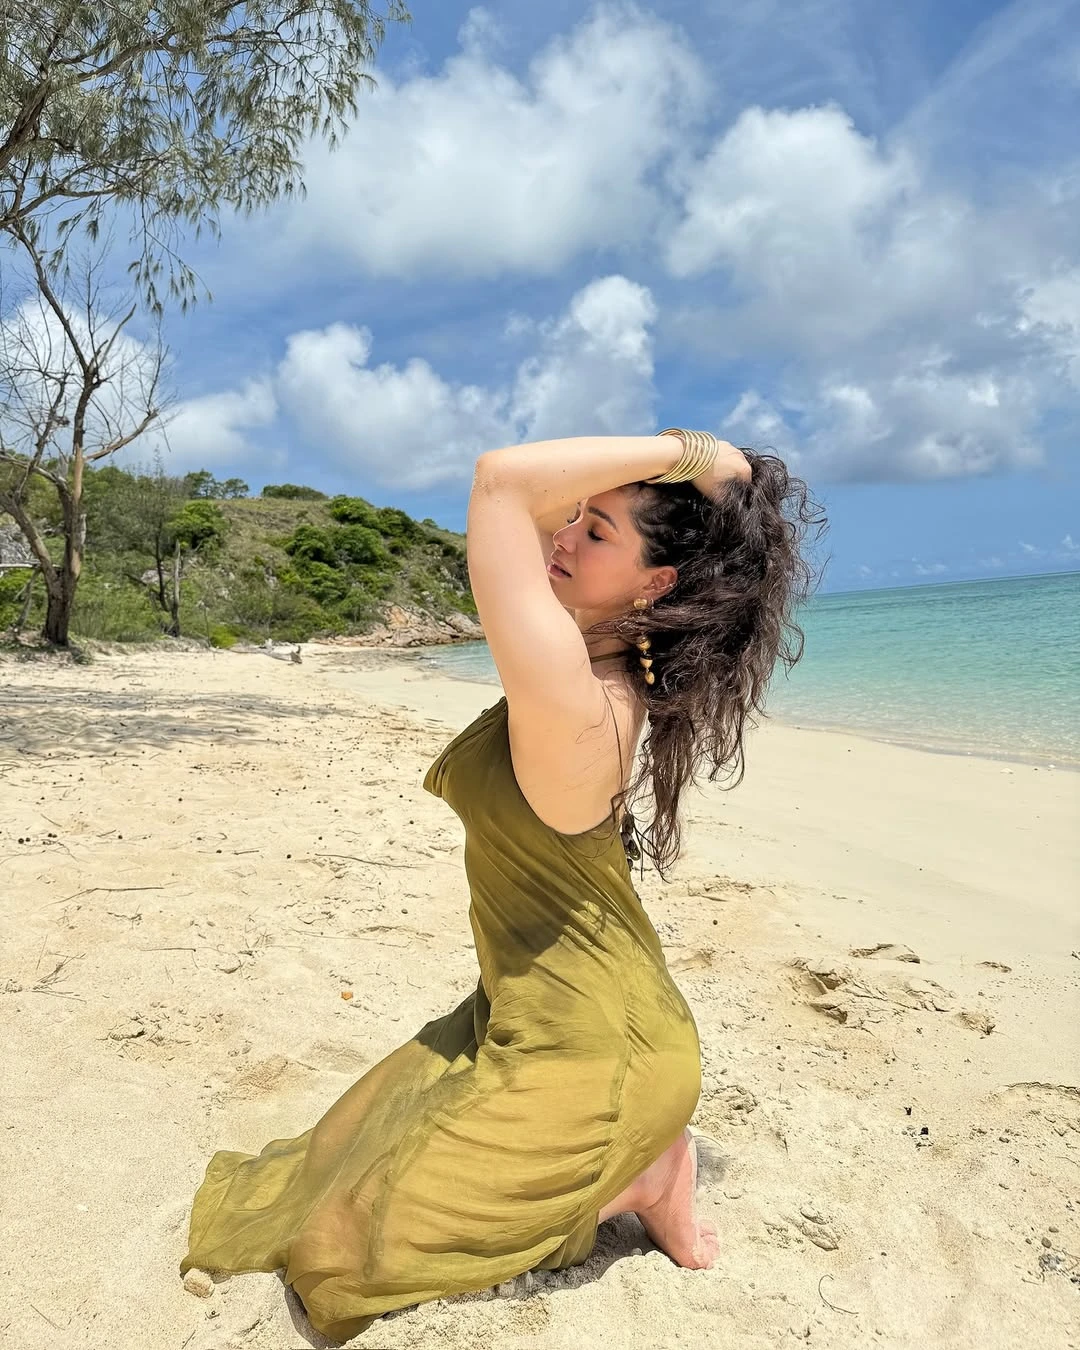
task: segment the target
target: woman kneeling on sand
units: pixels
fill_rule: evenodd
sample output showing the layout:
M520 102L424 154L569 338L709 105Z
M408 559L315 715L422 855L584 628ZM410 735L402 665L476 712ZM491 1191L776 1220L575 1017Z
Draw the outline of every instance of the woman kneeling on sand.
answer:
M679 794L701 769L742 780L744 722L762 707L776 660L793 665L803 649L793 607L809 593L812 572L799 551L809 524L824 525L803 484L775 456L742 450L705 433L671 430L654 437L582 437L485 452L477 461L466 526L471 589L505 695L450 742L427 771L423 787L446 801L465 826L471 924L481 971L475 991L367 1072L305 1134L268 1143L259 1155L216 1152L195 1198L182 1274L194 1267L229 1273L282 1269L317 1330L338 1341L353 1337L387 1311L495 1285L532 1269L559 1269L586 1260L601 1222L622 1212L635 1212L652 1240L682 1267L708 1268L719 1250L716 1230L695 1214L696 1147L689 1123L701 1092L700 1048L694 1018L667 970L661 944L633 887L630 864L646 854L662 876L679 855ZM626 805L648 783L655 808L648 829L640 830ZM633 777L637 743L647 722L640 771Z

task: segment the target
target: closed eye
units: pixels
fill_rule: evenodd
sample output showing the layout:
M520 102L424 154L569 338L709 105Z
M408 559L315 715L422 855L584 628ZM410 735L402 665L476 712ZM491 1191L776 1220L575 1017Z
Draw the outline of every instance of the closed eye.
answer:
M606 542L603 538L595 533L591 528L588 532L589 537L598 542ZM575 516L567 519L566 523L569 524L575 523L579 516Z

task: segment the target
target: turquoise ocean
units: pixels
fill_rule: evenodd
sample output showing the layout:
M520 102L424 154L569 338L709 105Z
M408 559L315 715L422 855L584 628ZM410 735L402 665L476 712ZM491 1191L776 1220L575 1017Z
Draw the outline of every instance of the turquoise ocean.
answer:
M766 706L770 719L789 725L839 729L934 750L1080 768L1080 571L1049 575L818 595L798 612L806 640L803 658L788 675L780 665L774 673ZM410 658L449 676L496 685L500 682L486 642L419 648Z

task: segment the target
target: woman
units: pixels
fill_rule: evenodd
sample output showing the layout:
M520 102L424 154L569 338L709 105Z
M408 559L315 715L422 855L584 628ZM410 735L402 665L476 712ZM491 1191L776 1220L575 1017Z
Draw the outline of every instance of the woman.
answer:
M482 454L477 462L467 520L469 579L505 695L450 742L425 774L424 788L447 801L465 826L471 924L481 973L475 992L369 1071L306 1134L269 1143L258 1156L217 1152L196 1197L182 1273L196 1266L226 1272L282 1269L316 1328L337 1341L355 1336L386 1311L500 1283L524 1272L582 1263L594 1246L598 1224L618 1213L635 1212L653 1240L681 1267L708 1268L718 1253L717 1231L694 1213L696 1154L689 1123L700 1093L700 1048L692 1012L668 975L661 945L632 885L628 859L647 853L662 876L679 853L678 796L703 759L742 778L743 723L761 704L775 661L796 662L802 642L790 610L807 592L811 574L798 549L812 515L805 486L776 457L744 451L704 433L671 430L656 437L587 437L524 445ZM654 818L645 832L622 807L651 778ZM626 781L646 719L643 767L633 783Z

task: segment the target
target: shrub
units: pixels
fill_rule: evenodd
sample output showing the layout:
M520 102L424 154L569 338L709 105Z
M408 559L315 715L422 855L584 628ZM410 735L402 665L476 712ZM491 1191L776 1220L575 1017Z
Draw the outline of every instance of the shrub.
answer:
M331 500L328 508L333 519L343 524L356 524L379 530L379 512L362 498L353 498L338 494Z
M260 494L265 498L281 498L297 500L326 500L326 494L310 487L291 484L265 485Z

